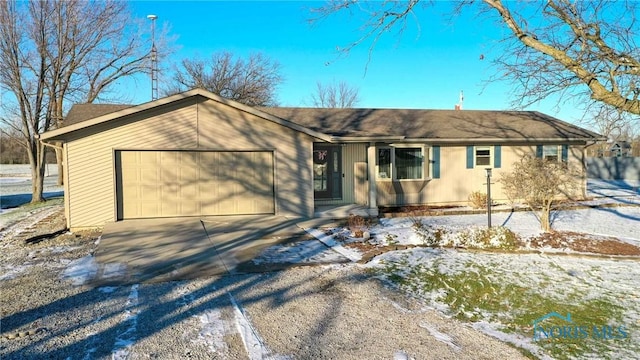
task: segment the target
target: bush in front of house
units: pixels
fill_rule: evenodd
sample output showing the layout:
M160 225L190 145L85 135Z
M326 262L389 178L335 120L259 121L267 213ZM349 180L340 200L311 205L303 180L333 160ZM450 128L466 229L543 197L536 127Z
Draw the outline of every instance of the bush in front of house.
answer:
M425 224L418 218L412 218L412 227L414 231L418 237L427 246L442 246L441 243L443 241L443 237L448 233L444 228L439 227L435 227L429 226Z
M520 243L519 237L512 231L506 227L500 226L490 228L484 227L473 227L457 231L448 230L441 227L432 227L420 222L413 222L412 227L417 236L421 239L426 246L433 246L474 249L490 249L513 250L518 248Z
M471 207L475 209L477 209L486 208L487 204L487 194L479 191L474 191L468 196L468 200Z
M518 237L514 232L507 228L502 226L490 227L492 228L482 227L474 227L463 230L445 238L445 241L441 243L441 246L448 247L456 247L476 249L492 249L513 250L519 247L520 242Z
M351 214L348 219L348 227L350 230L353 237L358 238L367 238L369 237L367 229L370 227L370 220L366 219L361 216Z

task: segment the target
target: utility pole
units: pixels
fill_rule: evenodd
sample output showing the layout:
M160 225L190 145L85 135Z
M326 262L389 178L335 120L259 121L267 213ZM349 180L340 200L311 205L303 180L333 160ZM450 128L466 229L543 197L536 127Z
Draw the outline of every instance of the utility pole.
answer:
M152 28L151 34L152 32L151 64L151 99L152 101L158 99L158 64L157 49L155 43L155 21L158 17L155 15L148 15L147 18L151 20Z

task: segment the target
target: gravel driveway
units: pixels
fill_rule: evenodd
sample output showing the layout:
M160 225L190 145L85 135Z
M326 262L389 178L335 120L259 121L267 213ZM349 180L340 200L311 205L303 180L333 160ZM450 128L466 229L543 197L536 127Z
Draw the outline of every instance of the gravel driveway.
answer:
M362 266L354 264L299 267L277 272L206 278L194 280L112 287L75 286L62 276L71 263L93 252L99 232L68 234L32 245L12 240L22 231L31 231L28 222L38 217L53 216L60 208L43 208L0 234L0 290L1 332L0 359L44 358L67 359L185 359L261 359L352 359L356 358L379 359L467 359L524 358L517 350L454 320L446 318L387 288L376 279L370 277Z

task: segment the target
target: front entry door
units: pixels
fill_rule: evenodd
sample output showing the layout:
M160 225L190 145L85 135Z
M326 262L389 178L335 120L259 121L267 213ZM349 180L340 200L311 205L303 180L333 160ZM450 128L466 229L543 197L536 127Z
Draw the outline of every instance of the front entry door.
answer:
M313 156L314 190L315 199L342 199L342 167L341 146L314 145Z

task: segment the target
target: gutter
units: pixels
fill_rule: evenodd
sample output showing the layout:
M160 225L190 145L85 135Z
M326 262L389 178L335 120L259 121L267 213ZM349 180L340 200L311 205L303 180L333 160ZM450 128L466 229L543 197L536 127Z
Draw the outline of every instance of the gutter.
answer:
M356 137L346 137L334 136L330 138L330 142L334 143L338 143L342 142L347 143L386 141L402 141L405 143L417 143L440 144L458 144L462 143L485 144L483 143L491 144L508 142L509 143L526 143L531 144L569 142L591 142L595 143L606 140L606 138L480 138L408 138L404 136L378 136Z
M370 142L383 141L395 141L404 140L407 138L404 136L377 136L355 137L347 137L333 136L330 138L330 142L335 143L343 142L348 143Z
M56 145L52 143L47 142L45 138L45 140L41 139L40 134L37 134L35 137L45 146L46 146L59 150L63 151L63 147L61 146ZM63 142L60 140L50 140L48 141Z

